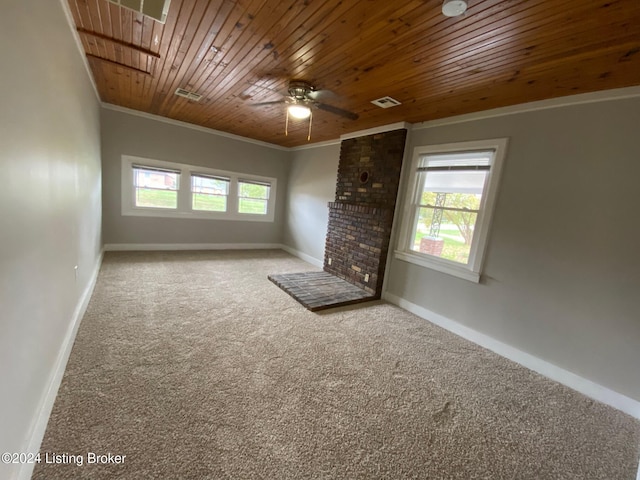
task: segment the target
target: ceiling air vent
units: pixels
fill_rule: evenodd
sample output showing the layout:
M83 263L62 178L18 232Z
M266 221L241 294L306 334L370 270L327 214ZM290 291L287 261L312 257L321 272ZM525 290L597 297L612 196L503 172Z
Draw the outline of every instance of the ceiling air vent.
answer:
M402 103L388 96L386 96L370 102L377 106L383 108L390 108L401 104Z
M202 95L197 93L193 92L180 88L176 89L175 94L176 95L186 98L193 101L199 101L202 97Z
M160 22L165 23L167 14L169 9L170 0L110 0L111 2L133 10Z

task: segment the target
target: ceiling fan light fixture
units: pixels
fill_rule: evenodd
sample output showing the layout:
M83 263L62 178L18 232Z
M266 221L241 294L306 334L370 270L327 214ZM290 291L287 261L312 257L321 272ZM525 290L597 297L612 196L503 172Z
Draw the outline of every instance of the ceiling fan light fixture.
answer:
M468 6L466 0L444 0L442 7L442 12L444 16L451 17L455 17L463 14L466 10Z
M293 117L297 119L304 119L309 118L311 114L311 110L308 106L300 105L294 105L296 104L288 106L288 113Z

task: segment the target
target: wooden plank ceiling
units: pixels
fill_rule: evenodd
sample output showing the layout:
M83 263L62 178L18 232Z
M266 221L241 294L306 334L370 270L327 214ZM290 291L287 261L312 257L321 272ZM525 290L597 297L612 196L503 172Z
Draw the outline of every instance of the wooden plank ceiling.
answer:
M640 84L640 0L470 0L466 14L452 19L441 15L442 0L219 0L172 0L165 25L104 0L68 0L102 100L106 102L287 147L307 144L307 121L292 121L285 137L285 105L255 106L251 104L284 99L289 79L305 79L318 89L331 91L320 96L320 101L358 114L358 120L351 120L314 108L311 143L336 139L342 134L401 121L418 122L554 97ZM403 103L399 106L383 110L369 102L387 95ZM198 103L175 95L177 87L204 95Z

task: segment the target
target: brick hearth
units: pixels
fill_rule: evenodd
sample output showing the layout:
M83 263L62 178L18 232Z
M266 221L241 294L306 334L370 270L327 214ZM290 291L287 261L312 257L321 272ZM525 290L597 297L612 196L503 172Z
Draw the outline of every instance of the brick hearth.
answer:
M268 278L309 310L315 311L363 302L373 298L363 290L327 272L321 271L276 275L269 275Z

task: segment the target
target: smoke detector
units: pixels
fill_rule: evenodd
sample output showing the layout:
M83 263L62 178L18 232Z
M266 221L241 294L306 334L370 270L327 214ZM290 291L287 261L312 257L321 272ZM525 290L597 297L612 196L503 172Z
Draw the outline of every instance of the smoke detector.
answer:
M445 16L450 17L455 17L461 15L465 12L467 8L467 4L466 0L444 0L442 7L442 12Z

